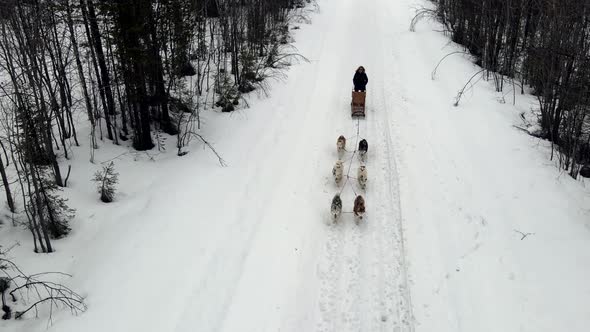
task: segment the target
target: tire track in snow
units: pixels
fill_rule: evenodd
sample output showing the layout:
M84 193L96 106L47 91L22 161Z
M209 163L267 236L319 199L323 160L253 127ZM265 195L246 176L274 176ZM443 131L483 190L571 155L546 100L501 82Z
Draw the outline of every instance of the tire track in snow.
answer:
M370 256L363 259L372 261L370 279L370 296L372 300L369 307L367 318L363 330L378 331L405 331L402 312L399 308L402 301L396 291L400 285L394 274L404 268L400 259L401 253L400 248L395 241L397 237L395 225L399 219L395 210L397 198L388 190L392 180L397 174L388 162L391 151L385 130L381 124L385 120L383 115L387 112L383 87L384 82L382 77L373 78L375 88L370 93L371 106L368 120L370 128L367 134L371 152L368 167L371 172L371 189L367 193L367 206L372 215L370 221L367 225L367 237L365 245L371 247ZM382 61L378 52L374 64L376 71L382 70Z
M379 131L377 124L377 114L382 111L381 100L376 97L378 89L371 89L369 93L370 106L368 110L367 119L369 126L366 132L369 148L367 167L370 180L366 196L368 210L371 212L372 216L366 226L367 235L365 245L371 249L364 259L371 262L369 269L370 273L368 283L367 298L368 314L362 331L391 331L391 326L381 318L386 316L385 311L387 299L385 295L386 289L385 262L386 256L392 254L384 250L384 237L388 236L383 231L383 221L387 215L383 199L379 193L382 186L382 176L387 170L380 165L380 161L383 157L378 141ZM381 78L373 79L375 87L380 86Z
M396 331L414 331L411 302L409 295L409 289L403 240L403 231L401 221L401 214L397 182L397 170L393 156L392 142L387 113L388 105L385 101L388 97L382 87L382 96L377 97L383 100L379 104L384 107L376 112L379 113L375 132L380 134L375 141L380 153L376 167L379 172L378 177L383 183L377 188L379 200L373 204L379 204L377 221L375 238L377 238L375 251L382 259L379 263L379 274L377 283L379 287L376 291L379 295L378 306L381 315L380 319L382 323L392 322L384 325Z
M378 121L384 144L385 153L384 166L390 171L385 173L386 187L391 203L389 209L390 215L395 218L392 222L386 222L384 226L388 234L392 235L388 240L388 246L396 255L388 272L395 272L387 277L395 279L395 286L387 290L387 295L396 298L396 314L397 322L396 331L406 331L411 332L415 331L414 320L412 312L412 306L404 243L401 207L401 201L399 190L398 173L391 130L391 121L389 115L390 107L406 107L402 97L403 93L403 84L399 81L395 65L396 60L394 38L386 38L386 42L382 44L389 45L387 52L381 47L381 59L391 59L387 66L382 66L384 81L381 86L384 110L381 121ZM390 37L390 33L385 31L386 27L382 27L382 35ZM386 92L386 86L393 90ZM387 4L383 2L382 6L386 8ZM382 18L380 22L386 22Z
M383 43L378 43L376 55L376 70L379 74L375 87L379 89L375 94L376 116L372 122L375 126L375 133L379 135L379 153L376 157L380 161L378 166L381 171L378 178L383 180L383 185L379 187L380 207L379 227L381 231L379 251L383 260L381 264L381 297L382 321L393 320L393 326L388 326L388 330L413 332L415 330L412 312L412 306L406 266L401 209L401 203L399 193L398 174L394 150L389 113L392 107L405 107L398 91L403 91L403 85L398 81L393 79L399 77L395 71L395 57L393 51L395 47L394 38L384 38ZM387 11L390 2L379 0L376 7L382 10L374 12L376 22L381 22L375 32L381 36L390 37L390 27L384 25L388 22Z

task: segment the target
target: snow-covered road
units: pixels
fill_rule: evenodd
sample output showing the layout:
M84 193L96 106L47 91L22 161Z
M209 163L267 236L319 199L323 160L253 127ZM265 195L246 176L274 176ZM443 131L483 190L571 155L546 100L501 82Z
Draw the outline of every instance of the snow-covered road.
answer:
M296 48L311 61L291 67L285 82L273 84L270 98L251 99L252 108L231 114L205 113L204 132L229 165L221 169L200 150L178 159L170 152L155 163L119 162L122 191L119 200L110 207L95 206L92 188L71 197L72 204L89 208L78 211L79 224L70 238L59 242L53 263L32 257L35 268L56 267L75 275L70 285L88 295L89 311L76 318L60 313L49 331L154 331L348 331L499 332L587 331L590 327L590 194L581 184L559 174L547 158L545 145L512 128L519 115L512 103L499 103L491 85L482 81L465 97L459 107L452 107L454 95L477 69L462 56L450 57L439 69L436 80L431 80L431 71L445 54L456 50L431 22L422 22L415 33L408 30L416 6L426 4L416 0L319 0L320 12L295 32ZM354 179L338 189L330 173L337 158L336 138L345 135L351 148L358 138L368 139L367 217L358 227L347 212L336 225L329 224L329 207L333 195L342 190L345 211L350 212L357 187ZM369 74L367 119L356 121L349 116L352 73L361 64ZM24 330L44 330L46 321L17 323ZM73 174L73 188L87 180L94 170ZM354 178L359 161L349 153L345 166ZM527 111L535 100L522 96L515 108ZM98 156L106 160L121 152L103 149ZM522 240L518 231L531 234Z

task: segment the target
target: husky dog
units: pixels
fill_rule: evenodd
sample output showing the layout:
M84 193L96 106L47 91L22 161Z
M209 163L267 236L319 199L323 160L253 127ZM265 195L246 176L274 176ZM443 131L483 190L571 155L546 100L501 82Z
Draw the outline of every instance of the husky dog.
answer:
M342 201L339 194L337 194L333 197L331 205L331 215L334 222L336 222L339 218L341 214L342 210Z
M359 143L358 149L359 151L359 155L363 161L364 159L365 161L367 150L368 152L368 142L365 140L367 139L362 139Z
M337 140L337 151L339 155L342 155L344 153L346 145L346 139L342 134Z
M343 177L343 162L340 160L338 160L335 164L333 168L333 173L334 179L337 185L339 185Z
M357 175L358 182L361 189L365 190L366 188L366 184L368 179L366 167L367 166L361 165L358 170Z
M358 219L362 219L365 212L365 202L364 198L360 195L359 195L355 198L354 203L354 207L353 212L354 210L354 214Z

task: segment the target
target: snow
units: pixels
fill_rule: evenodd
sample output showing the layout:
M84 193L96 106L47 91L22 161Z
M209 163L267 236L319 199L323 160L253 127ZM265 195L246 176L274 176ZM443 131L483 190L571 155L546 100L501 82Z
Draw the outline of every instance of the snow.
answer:
M29 233L4 225L0 230L1 244L21 243L9 253L29 272L64 271L74 276L62 281L87 297L88 311L74 318L66 311L55 314L49 331L435 331L573 331L587 331L590 324L590 309L586 304L590 289L590 195L583 181L575 181L554 167L547 144L513 127L521 122L519 114L534 108L535 98L517 95L517 104L500 103L491 83L481 81L465 94L458 107L452 106L457 92L478 69L465 56L450 56L439 68L435 81L430 72L444 55L460 49L437 31L436 23L422 21L412 33L408 28L416 6L426 4L416 0L370 0L360 3L350 0L320 0L321 11L312 17L313 23L294 31L297 49L311 61L291 67L285 82L274 82L270 98L251 96L251 108L228 114L205 111L203 132L229 165L220 168L214 155L196 143L185 157L176 157L172 138L168 138L168 151L139 153L103 142L95 158L102 163L114 158L120 181L115 203L101 204L90 180L100 165L88 163L88 146L74 148L74 159L61 165L72 164L72 178L65 194L78 211L71 236L54 242L58 252L48 255L32 254ZM336 225L329 224L329 209L332 196L341 190L345 212L351 212L357 186L354 179L338 189L330 174L337 157L336 140L341 134L347 137L349 151L360 137L369 142L366 220L356 227L351 213L345 213ZM362 64L369 74L367 118L359 121L349 118L352 71ZM0 323L2 331L45 331L46 317ZM354 177L360 161L349 153L345 165Z
M480 82L458 107L452 107L452 98L477 68L460 57L450 58L440 67L436 81L429 80L431 69L443 55L455 50L445 37L433 31L432 25L420 24L417 33L399 33L394 37L402 47L392 47L393 63L391 86L396 86L395 97L400 102L391 114L398 165L403 223L408 245L407 255L412 282L412 295L418 331L586 331L590 322L590 311L581 299L590 293L590 286L585 282L590 274L590 266L582 263L590 258L590 199L587 189L558 170L548 159L549 151L546 143L526 135L511 125L520 123L519 115L534 106L534 97L517 96L517 106L493 102L501 95L494 92L492 84ZM391 11L392 21L398 22L400 32L407 22L408 11ZM519 232L533 233L523 239Z

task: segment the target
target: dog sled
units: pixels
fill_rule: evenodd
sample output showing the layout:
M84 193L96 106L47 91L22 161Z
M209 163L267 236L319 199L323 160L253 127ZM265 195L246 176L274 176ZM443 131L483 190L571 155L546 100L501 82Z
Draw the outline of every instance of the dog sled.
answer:
M352 117L365 117L365 106L366 92L362 92L352 91L351 113Z

